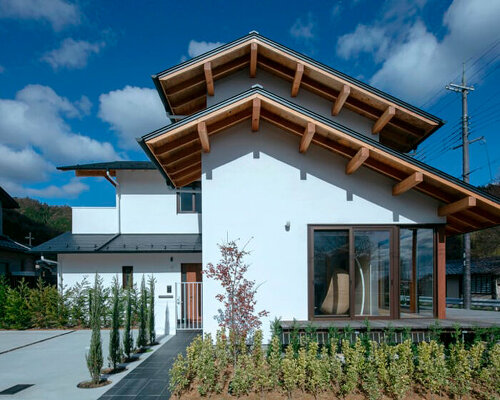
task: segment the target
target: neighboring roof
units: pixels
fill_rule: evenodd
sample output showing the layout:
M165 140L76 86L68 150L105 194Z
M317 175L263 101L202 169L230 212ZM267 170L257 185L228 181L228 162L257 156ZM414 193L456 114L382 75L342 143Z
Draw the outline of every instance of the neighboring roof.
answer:
M149 161L113 161L111 162L107 162L84 164L80 164L56 167L58 170L67 171L76 171L76 176L104 176L107 170L111 174L109 175L116 176L116 170L152 170L156 169L155 165Z
M0 188L0 199L1 207L7 209L14 209L19 208L19 206L17 202L1 187Z
M109 234L73 234L69 231L33 248L31 252L48 253L159 253L185 253L183 252L194 253L201 252L201 234L119 234L115 235Z
M157 74L152 77L168 113L176 115L190 115L206 108L207 90L207 74L212 82L250 66L251 71L260 68L291 82L295 79L300 64L302 71L297 81L298 86L314 93L334 103L340 98L345 107L366 117L376 121L390 108L393 116L380 133L381 141L400 151L407 152L413 149L444 123L441 119L362 82L275 42L253 31L250 34Z
M489 258L485 258L478 260L471 259L471 274L485 274L500 275L500 257L491 257ZM446 275L463 275L463 260L447 260L446 265Z
M30 251L30 247L26 246L14 241L8 237L4 235L0 235L0 250L3 251L7 251L21 253L26 253Z
M262 119L300 137L302 142L313 143L345 157L359 166L363 165L399 182L404 181L397 189L400 193L412 188L420 191L450 205L439 211L444 216L448 216L449 233L456 234L494 226L500 223L500 199L482 191L471 185L379 143L371 138L288 101L259 87L247 91L181 120L142 137L139 142L152 161L158 166L171 185L181 187L201 178L201 151L209 151L209 140L210 136L247 119L252 119L252 126L256 125L258 130L259 119ZM313 126L312 136L309 131L309 125ZM365 154L367 158L359 157L360 152ZM413 176L417 180L412 183Z

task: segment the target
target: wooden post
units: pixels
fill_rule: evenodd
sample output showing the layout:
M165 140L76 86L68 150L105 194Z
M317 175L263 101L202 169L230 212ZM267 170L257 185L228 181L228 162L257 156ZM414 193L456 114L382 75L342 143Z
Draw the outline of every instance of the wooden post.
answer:
M446 319L446 241L445 228L441 227L437 229L436 252L436 291L435 295L436 303L436 317L439 319Z

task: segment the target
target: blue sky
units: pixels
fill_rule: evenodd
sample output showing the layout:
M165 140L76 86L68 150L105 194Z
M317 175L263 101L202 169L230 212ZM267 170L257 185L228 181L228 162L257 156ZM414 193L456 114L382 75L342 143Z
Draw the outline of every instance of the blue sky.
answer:
M461 176L461 149L451 150L459 142L460 96L443 88L448 82L458 81L463 61L476 91L470 94L471 139L484 135L485 141L471 145L471 183L478 185L486 184L500 175L500 96L497 88L500 82L500 0L368 0L300 2L296 1L258 1L251 3L219 1L194 1L0 0L0 184L13 195L34 197L50 204L88 205L114 205L113 189L104 179L74 177L72 173L57 172L54 166L119 159L145 159L134 138L166 124L167 120L150 76L183 60L256 30L270 38L424 109L446 120L447 124L420 147L416 157L455 176Z

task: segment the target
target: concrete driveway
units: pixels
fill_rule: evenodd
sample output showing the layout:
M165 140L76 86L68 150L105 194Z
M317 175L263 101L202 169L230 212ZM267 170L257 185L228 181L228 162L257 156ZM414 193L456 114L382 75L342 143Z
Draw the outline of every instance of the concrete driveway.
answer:
M141 355L141 360L126 365L129 370L109 377L113 384L97 389L80 389L76 387L78 383L89 379L89 375L86 365L85 355L90 342L90 330L80 330L78 331L0 331L0 392L17 384L31 384L34 385L14 395L5 396L5 398L33 400L64 399L81 400L90 400L97 399L112 387L127 374L138 366L154 352ZM104 366L107 366L109 331L102 331ZM159 342L163 344L170 337L165 337ZM162 346L154 346L154 351Z

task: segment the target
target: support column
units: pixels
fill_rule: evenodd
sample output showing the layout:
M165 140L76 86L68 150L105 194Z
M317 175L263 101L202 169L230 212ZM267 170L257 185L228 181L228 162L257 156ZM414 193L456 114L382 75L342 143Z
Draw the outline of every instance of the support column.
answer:
M437 231L436 250L436 291L435 295L436 303L436 315L438 319L446 319L446 237L444 227L440 227Z

